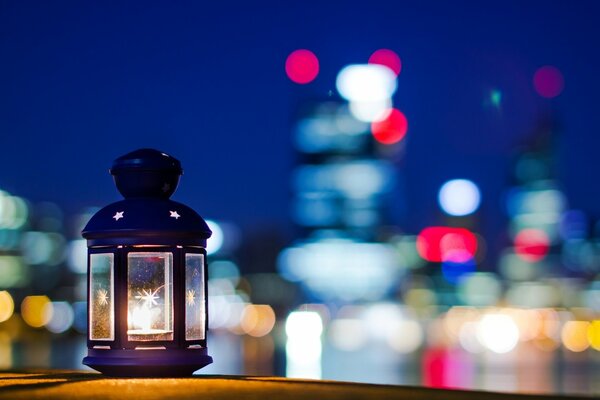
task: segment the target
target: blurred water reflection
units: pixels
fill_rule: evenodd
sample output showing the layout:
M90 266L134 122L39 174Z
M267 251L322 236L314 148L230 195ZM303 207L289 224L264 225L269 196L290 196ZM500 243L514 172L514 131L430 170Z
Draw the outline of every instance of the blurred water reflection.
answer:
M572 353L559 350L548 352L529 344L522 344L514 351L505 354L487 353L473 354L459 348L428 347L412 353L402 354L390 351L386 343L374 342L354 350L342 350L333 345L328 335L323 335L321 359L318 366L321 379L371 383L426 386L444 388L478 389L492 391L533 393L600 394L600 384L595 377L599 370L599 357L597 352ZM210 337L209 348L215 362L200 372L206 374L286 375L286 371L296 373L300 370L286 367L286 336L284 327L278 326L271 335L260 337L242 336L224 332L216 332ZM85 336L75 334L53 335L26 328L17 339L4 329L0 333L0 365L1 369L33 367L90 370L80 363L86 352Z

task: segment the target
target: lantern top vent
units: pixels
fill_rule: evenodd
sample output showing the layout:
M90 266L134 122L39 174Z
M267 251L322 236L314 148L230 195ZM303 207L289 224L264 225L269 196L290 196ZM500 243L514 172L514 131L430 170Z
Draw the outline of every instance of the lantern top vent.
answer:
M118 190L125 198L146 197L168 198L173 194L176 189L183 171L179 160L172 156L158 150L145 148L128 153L116 159L110 171L113 177Z
M125 199L104 207L93 216L81 233L88 241L88 246L133 245L171 245L206 246L206 241L212 234L204 219L188 206L168 199L176 189L183 171L179 160L161 151L152 149L140 149L116 158L110 172L119 191Z

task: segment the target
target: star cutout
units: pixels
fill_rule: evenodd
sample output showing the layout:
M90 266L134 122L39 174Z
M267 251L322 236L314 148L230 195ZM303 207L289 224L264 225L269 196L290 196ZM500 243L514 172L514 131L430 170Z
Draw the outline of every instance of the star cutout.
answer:
M124 218L124 211L119 211L121 212L116 212L114 216L112 218L116 220L114 221L117 221L122 218Z
M195 300L196 298L195 293L196 295L195 290L191 289L188 289L186 293L186 301L188 305L192 307L193 306L195 305Z
M180 216L177 212L178 211L169 211L170 213L170 217L177 219L181 217Z
M109 301L108 291L105 289L98 289L96 293L97 301L100 306L108 305Z
M142 289L141 293L138 290L138 295L135 296L135 298L143 302L146 307L150 308L154 305L158 304L156 300L160 297L156 294L160 288L154 291L150 290Z
M171 185L167 183L163 183L165 184L163 185L161 190L165 193L169 191L171 187Z

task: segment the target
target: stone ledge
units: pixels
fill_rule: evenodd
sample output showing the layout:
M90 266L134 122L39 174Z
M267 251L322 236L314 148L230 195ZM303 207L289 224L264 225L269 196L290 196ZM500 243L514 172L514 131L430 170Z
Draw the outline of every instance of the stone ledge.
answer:
M275 377L228 376L220 375L203 375L186 378L109 378L96 373L54 370L0 371L0 399L128 399L164 399L168 398L187 399L254 399L259 400L282 399L288 400L301 399L385 399L389 398L413 400L498 400L514 399L529 400L589 399L589 397L555 396L493 393L489 392L433 389L418 387L367 384L327 381L291 379Z

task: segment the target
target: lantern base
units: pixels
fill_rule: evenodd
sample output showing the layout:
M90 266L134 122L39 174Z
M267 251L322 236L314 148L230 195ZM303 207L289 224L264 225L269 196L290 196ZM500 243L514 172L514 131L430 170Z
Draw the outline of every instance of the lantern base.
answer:
M123 377L169 377L190 376L197 370L211 364L213 360L207 353L207 348L190 348L180 349L88 349L88 356L83 359L84 364L108 376Z

